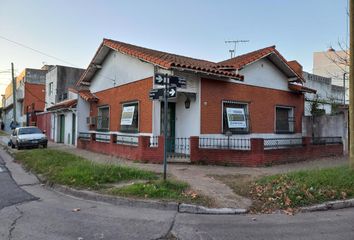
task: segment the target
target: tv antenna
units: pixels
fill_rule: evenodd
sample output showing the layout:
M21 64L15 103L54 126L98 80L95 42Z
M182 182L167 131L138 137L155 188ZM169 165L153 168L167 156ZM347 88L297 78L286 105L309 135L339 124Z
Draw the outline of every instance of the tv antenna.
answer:
M237 44L242 43L247 43L251 41L249 40L229 40L224 42L227 44L234 44L234 48L229 50L231 57L232 58L236 56L236 50Z

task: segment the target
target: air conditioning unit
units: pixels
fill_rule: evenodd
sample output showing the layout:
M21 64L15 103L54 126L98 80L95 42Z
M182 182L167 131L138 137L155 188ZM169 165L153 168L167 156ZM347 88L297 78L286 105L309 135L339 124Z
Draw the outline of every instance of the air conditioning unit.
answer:
M87 117L87 119L86 120L88 125L96 125L96 117Z

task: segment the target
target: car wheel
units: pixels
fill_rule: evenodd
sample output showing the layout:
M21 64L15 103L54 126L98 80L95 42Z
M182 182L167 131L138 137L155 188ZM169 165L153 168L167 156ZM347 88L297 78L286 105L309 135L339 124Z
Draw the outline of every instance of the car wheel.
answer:
M21 150L22 149L18 142L17 141L16 148L17 146L17 150Z

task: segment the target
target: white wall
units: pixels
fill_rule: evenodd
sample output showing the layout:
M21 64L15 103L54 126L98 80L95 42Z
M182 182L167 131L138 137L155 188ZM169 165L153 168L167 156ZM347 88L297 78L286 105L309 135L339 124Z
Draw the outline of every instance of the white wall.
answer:
M89 131L89 128L86 121L86 118L89 117L90 113L90 106L89 102L86 101L80 97L78 97L77 110L77 132L85 132Z
M98 70L92 80L91 83L90 89L92 93L98 92L104 90L124 84L150 77L154 75L154 67L152 64L143 62L137 59L121 53L112 51L108 54L102 65L102 69Z
M288 87L288 79L285 74L284 74L271 62L267 58L263 58L247 66L243 69L239 71L239 74L244 75L244 82L237 81L237 83L274 89L282 90L286 91L290 91Z
M72 143L72 120L73 112L69 111L65 111L65 112L56 113L55 116L55 120L54 129L55 135L53 139L54 139L54 142L59 142L60 131L61 131L59 123L59 117L60 115L64 115L65 117L65 121L64 140L64 144L71 145ZM77 129L76 131L76 138L77 136Z
M45 92L46 92L45 96L45 100L46 104L45 105L45 109L54 105L55 103L57 88L57 67L55 67L49 71L46 75L46 79ZM49 95L49 85L52 81L53 85L53 91L52 95ZM52 104L53 102L54 104Z

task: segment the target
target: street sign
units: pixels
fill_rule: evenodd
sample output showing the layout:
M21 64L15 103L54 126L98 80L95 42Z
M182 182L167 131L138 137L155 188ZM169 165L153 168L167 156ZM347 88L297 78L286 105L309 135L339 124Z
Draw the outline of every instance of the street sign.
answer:
M169 85L175 86L179 88L186 88L186 79L181 77L173 76L166 76L168 75L156 73L154 83L157 85L164 85L168 79L169 81Z
M168 98L175 98L177 94L177 88L175 87L169 87L168 92Z
M162 89L151 89L149 93L149 98L152 100L157 100L161 99L162 101L164 93L164 89L160 88Z
M166 80L166 76L165 74L161 74L157 73L156 72L155 77L154 83L158 85L164 85L164 84L167 79Z
M152 100L162 100L164 95L164 89L162 88L158 89L151 89L149 93L149 98ZM175 98L177 95L177 88L175 87L169 87L167 91L168 93L168 98Z
M174 76L170 76L169 79L169 81L170 85L174 85L179 88L186 88L186 79L181 77Z

